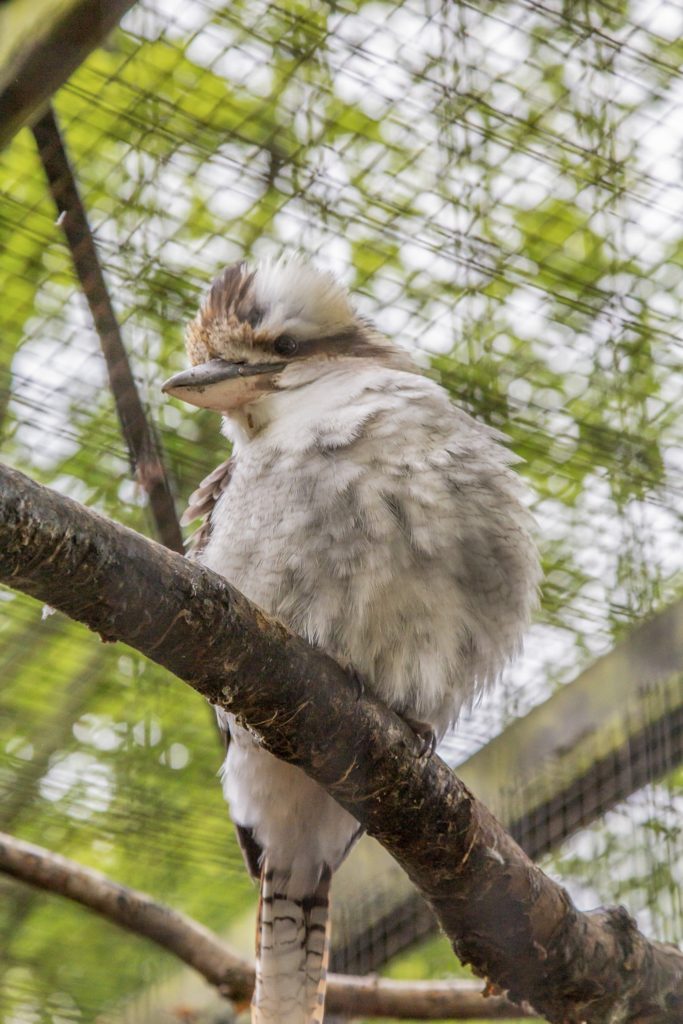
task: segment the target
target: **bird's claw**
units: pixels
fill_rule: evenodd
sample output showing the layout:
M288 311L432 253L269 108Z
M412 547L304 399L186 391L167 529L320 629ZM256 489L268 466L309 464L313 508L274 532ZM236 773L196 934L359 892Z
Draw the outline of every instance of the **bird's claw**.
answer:
M349 663L345 668L346 673L356 692L356 700L361 700L365 693L365 682L362 676L353 664Z
M436 734L429 723L424 722L403 716L403 719L420 741L420 746L415 756L419 758L427 757L428 759L433 756L437 745L437 739Z

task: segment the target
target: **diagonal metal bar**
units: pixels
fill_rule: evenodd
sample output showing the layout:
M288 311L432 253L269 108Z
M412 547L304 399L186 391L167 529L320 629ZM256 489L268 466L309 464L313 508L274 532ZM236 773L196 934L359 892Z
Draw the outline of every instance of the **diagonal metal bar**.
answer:
M683 764L683 602L677 602L640 626L617 647L523 719L519 719L457 770L466 782L480 790L520 846L535 860L553 851L580 829L588 826L643 787L659 780ZM331 969L359 974L378 970L389 959L436 932L438 927L431 910L403 876L388 868L386 889L375 888L377 912L370 916L364 907L365 927L355 932L353 908L349 909L345 938L332 952ZM499 793L510 783L517 796L511 808Z
M683 764L683 701L624 741L623 745L587 767L585 771L532 810L506 823L511 834L531 859L537 859L553 851L581 828L588 827L616 805L646 785L658 781ZM438 932L438 924L432 912L420 895L413 889L405 897L377 915L370 925L349 936L332 951L331 970L361 974L377 971L395 956ZM407 890L410 883L392 875L394 889L403 884ZM368 909L366 904L362 920L367 923Z
M60 219L72 256L76 272L89 306L101 344L117 411L134 474L148 495L159 538L168 548L183 553L183 541L169 481L163 462L159 443L145 413L135 382L99 260L94 240L53 109L49 107L32 128L52 195L60 214Z

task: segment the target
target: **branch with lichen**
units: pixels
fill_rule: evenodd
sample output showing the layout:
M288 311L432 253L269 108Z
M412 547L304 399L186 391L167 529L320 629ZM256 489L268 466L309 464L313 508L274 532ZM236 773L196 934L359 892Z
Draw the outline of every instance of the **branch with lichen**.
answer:
M4 467L0 471L0 581L43 600L112 641L122 640L177 675L211 702L237 715L273 754L300 767L345 807L397 860L432 907L459 958L516 1002L525 1001L554 1024L638 1024L679 1024L683 1016L683 954L676 948L647 940L622 908L581 914L564 890L532 863L500 825L439 758L416 757L418 743L408 726L376 699L359 697L343 668L258 609L220 577Z

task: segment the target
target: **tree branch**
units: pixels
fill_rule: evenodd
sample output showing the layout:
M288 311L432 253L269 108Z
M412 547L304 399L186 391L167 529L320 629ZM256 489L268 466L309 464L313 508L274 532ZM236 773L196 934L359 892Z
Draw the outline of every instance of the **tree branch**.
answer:
M584 1021L593 1024L677 1024L683 1016L683 955L673 947L647 942L623 908L580 914L565 891L541 872L437 756L427 761L416 756L416 740L407 726L376 699L359 699L341 666L250 604L222 578L40 486L13 470L0 469L0 580L53 605L111 640L123 640L176 674L212 702L240 716L275 755L297 765L327 789L396 858L431 905L461 960L555 1024Z
M49 0L14 0L10 3L3 2L0 8L0 148L4 146L21 127L32 119L41 107L115 27L136 0L66 0L60 3Z
M0 832L0 870L14 878L73 900L119 926L153 941L196 970L225 997L238 1003L250 1000L254 982L254 968L205 927L187 916L156 901L149 895L115 883L104 875L41 847ZM497 1019L513 1016L533 1016L528 1012L521 1011L501 997L484 997L477 982L436 982L406 983L372 978L329 975L327 1004L330 1011L353 1015L432 1019Z
M88 304L99 339L107 370L112 394L134 475L148 495L150 507L160 541L173 550L183 552L182 537L171 488L157 436L147 417L138 392L99 259L87 216L52 107L50 105L32 127L52 196L55 202L76 272Z

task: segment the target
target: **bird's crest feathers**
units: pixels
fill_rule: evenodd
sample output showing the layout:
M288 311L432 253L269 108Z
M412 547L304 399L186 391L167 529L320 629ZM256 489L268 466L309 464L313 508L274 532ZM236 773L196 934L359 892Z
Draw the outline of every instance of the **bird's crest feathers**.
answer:
M346 290L331 274L320 270L297 256L292 255L274 260L264 260L251 267L244 262L231 265L216 277L196 316L189 326L187 337L188 352L193 365L216 357L233 358L235 347L244 347L256 356L260 345L265 348L281 335L289 335L300 341L333 337L356 328L359 322Z

